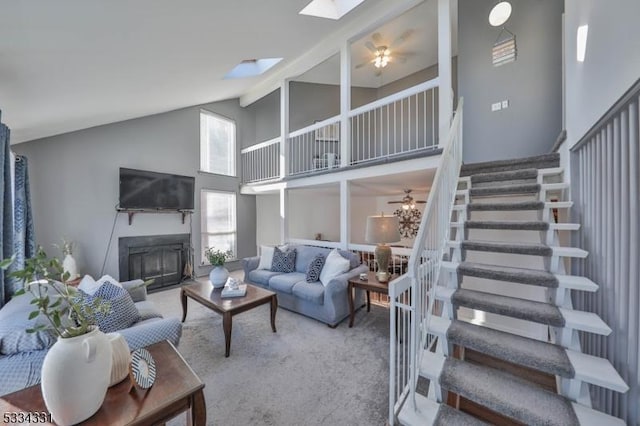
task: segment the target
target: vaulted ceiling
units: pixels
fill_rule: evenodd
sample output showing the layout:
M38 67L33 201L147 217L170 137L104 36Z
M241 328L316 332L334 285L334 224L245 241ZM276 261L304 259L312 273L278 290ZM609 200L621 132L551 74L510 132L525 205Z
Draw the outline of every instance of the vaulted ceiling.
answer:
M269 75L237 80L224 80L223 76L242 60L254 58L284 57L270 73L287 66L305 52L323 42L331 33L347 27L364 14L385 7L390 0L367 0L339 21L297 15L309 0L258 1L254 0L135 0L58 0L3 1L0 13L0 106L3 120L12 130L12 144L94 126L240 96ZM389 37L396 37L397 30L390 27L385 30ZM413 2L409 0L393 0L394 5ZM405 48L414 51L417 47L408 42Z

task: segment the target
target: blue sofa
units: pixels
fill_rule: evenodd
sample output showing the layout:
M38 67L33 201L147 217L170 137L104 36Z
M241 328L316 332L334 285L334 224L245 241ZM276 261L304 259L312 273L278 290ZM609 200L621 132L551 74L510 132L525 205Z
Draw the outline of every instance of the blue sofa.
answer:
M335 327L349 315L347 292L349 279L368 271L368 266L361 264L358 254L347 251L340 251L341 255L349 260L351 269L347 272L331 280L326 287L320 281L309 283L305 280L307 267L316 254L322 254L327 256L332 249L301 245L289 245L288 249L296 249L295 271L290 273L273 272L269 270L257 269L260 260L260 256L251 257L243 259L244 281L248 283L269 289L277 293L279 306L326 323L331 327ZM359 307L364 302L364 292L357 290L355 295L354 304Z
M13 299L0 310L0 339L7 339L7 345L0 341L0 349L6 346L21 347L44 347L39 350L28 350L6 354L0 352L0 395L4 395L39 383L42 365L47 351L55 341L55 337L43 338L32 335L24 335L16 340L16 333L32 326L32 322L28 320L29 313L34 309L30 302L31 298L28 294ZM170 318L164 319L155 308L152 302L146 300L147 292L140 279L121 283L131 296L140 314L140 320L128 328L118 331L126 340L131 351L162 341L167 340L178 346L182 331L182 324L178 318Z

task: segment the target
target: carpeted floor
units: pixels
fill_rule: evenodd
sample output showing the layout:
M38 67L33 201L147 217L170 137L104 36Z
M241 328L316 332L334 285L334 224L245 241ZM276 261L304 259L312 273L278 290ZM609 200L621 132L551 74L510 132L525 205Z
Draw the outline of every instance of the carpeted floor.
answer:
M365 308L357 312L354 327L349 329L347 319L334 330L322 323L283 309L278 309L276 321L277 333L271 331L267 304L234 317L230 358L224 358L224 339L221 316L189 299L187 317L178 349L196 373L204 381L208 425L384 425L388 416L389 309L374 305L368 314ZM178 288L150 294L149 299L155 302L165 317L182 317ZM186 419L182 416L169 424L180 425Z

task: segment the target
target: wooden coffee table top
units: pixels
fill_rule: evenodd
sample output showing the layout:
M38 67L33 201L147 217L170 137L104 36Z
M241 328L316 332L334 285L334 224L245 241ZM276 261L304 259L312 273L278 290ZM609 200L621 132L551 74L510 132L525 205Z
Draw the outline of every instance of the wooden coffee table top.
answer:
M367 272L368 278L366 281L361 279L357 276L350 279L348 281L352 288L358 288L383 294L388 294L389 286L389 282L398 277L396 275L392 275L389 279L389 281L383 283L378 281L376 277L375 272L369 271Z
M209 281L202 280L182 287L182 289L187 296L194 299L213 310L221 314L228 312L242 311L249 306L255 306L269 301L276 293L247 283L247 290L246 295L241 297L223 298L221 296L222 288L214 289Z
M168 420L172 417L184 410L185 401L204 387L203 383L184 360L169 341L164 341L150 346L146 348L151 354L155 360L157 373L154 385L146 392L131 387L129 378L109 388L101 408L91 417L80 424L87 425L128 425L151 424ZM0 397L0 412L47 412L42 396L40 385L37 385ZM207 420L202 419L202 423Z

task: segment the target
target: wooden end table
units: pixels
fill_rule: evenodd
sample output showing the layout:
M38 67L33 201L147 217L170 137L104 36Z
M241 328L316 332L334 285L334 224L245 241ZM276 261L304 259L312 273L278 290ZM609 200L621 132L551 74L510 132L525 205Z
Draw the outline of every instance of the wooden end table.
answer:
M388 282L382 283L378 281L373 271L368 271L366 281L360 279L359 277L355 277L348 280L348 293L349 315L350 316L349 323L349 327L353 326L355 316L354 299L354 290L359 288L366 291L367 305L367 312L370 312L370 292L372 291L381 294L388 295L388 290L389 282L397 277L393 275L390 277Z
M156 365L156 379L154 385L146 392L133 387L129 378L109 388L102 406L93 416L81 423L83 425L147 425L164 423L185 411L190 411L187 423L197 426L206 426L206 409L203 391L204 384L198 377L170 342L165 341L151 345L146 348L154 358ZM0 397L0 413L48 413L42 397L40 384ZM41 424L52 424L48 423L37 422Z
M246 295L242 297L222 298L221 293L222 289L214 289L209 280L203 281L181 287L181 300L183 312L182 322L185 321L187 313L187 298L190 298L219 314L223 317L223 327L225 338L225 357L229 357L230 353L231 336L232 328L232 317L238 314L249 310L264 304L270 303L270 314L272 331L276 333L275 319L278 305L276 293L247 283L247 290Z

